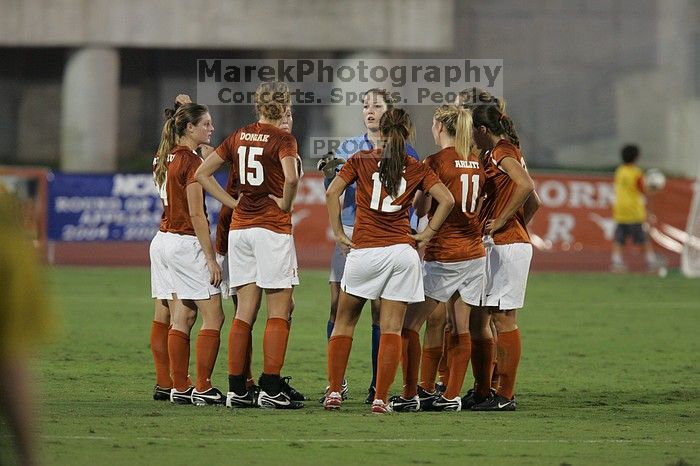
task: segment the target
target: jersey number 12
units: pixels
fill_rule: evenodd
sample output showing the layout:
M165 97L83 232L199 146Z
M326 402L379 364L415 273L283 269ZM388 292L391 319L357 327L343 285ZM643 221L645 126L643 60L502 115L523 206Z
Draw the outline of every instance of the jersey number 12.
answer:
M381 208L380 205L380 199L382 187L378 172L372 173L373 187L370 208L374 210L378 210L382 212L399 212L403 207L398 205L393 205L395 199L405 193L407 187L407 183L405 179L401 178L396 197L388 195L381 200Z

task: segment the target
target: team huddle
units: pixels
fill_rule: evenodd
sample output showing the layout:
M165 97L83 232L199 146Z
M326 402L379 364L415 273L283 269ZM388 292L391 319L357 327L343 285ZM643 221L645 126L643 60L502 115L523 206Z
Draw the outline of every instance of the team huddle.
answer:
M521 345L516 313L523 305L532 251L526 226L541 204L519 148L519 139L502 100L478 89L464 90L455 103L435 108L431 134L440 150L421 161L408 141L414 130L409 113L394 106L385 90L372 88L364 94L363 115L367 133L353 140L357 153L337 152L318 162L326 180L326 202L336 243L329 280L331 297L328 327L328 387L320 401L326 410L340 410L348 392L346 371L355 328L367 299L372 306L372 376L366 401L374 414L395 411L505 411L517 409L514 392ZM214 128L207 108L179 95L174 110L168 108L153 173L165 211L150 250L155 315L151 329L151 346L157 373L153 398L183 404L290 409L302 408L305 397L289 385L289 378L281 376L291 327L295 285L299 285L291 213L302 171L292 127L291 94L284 82L261 83L255 94L257 121L232 133L215 149L208 146ZM224 317L221 299L231 295L236 311L228 336L228 390L225 395L210 382L217 356ZM251 371L252 333L264 292L268 311L263 340L263 371L256 383ZM222 203L215 241L210 239L204 197L205 190ZM203 323L196 339L196 382L189 378L190 332L199 313ZM230 175L224 188L212 175L227 161ZM400 394L388 396L400 364L404 386ZM474 386L460 397L470 360L474 377ZM419 331L427 321L429 329L421 349Z

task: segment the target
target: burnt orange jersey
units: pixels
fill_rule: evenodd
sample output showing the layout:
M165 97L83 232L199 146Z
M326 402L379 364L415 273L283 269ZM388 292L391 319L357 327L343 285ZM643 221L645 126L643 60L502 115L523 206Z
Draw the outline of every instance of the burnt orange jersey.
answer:
M222 255L226 255L228 250L228 233L230 228L233 211L230 207L223 205L221 207L217 224L215 244L215 251ZM228 177L226 188L226 192L236 199L238 198L238 179L233 172Z
M501 166L502 161L509 157L515 159L527 171L525 161L518 147L505 140L500 140L491 150L486 152L483 156L487 179L486 186L486 195L481 216L484 221L495 218L502 212L516 188L515 184ZM503 228L494 234L493 241L497 244L529 243L530 239L524 221L524 210L522 206L507 222Z
M428 191L432 186L440 181L433 171L427 166L409 156L405 156L405 168L396 199L388 195L379 177L379 163L381 159L381 149L371 151L362 151L350 157L338 174L347 184L356 183L356 219L352 240L357 248L380 247L403 243L415 246L415 241L410 237L409 210L416 190Z
M253 123L240 129L228 137L216 150L219 156L231 163L231 174L238 180L241 199L233 213L230 229L243 229L256 227L265 228L278 233L291 234L291 214L283 212L274 200L267 196L271 194L277 197L282 197L285 178L281 163L284 157L297 157L297 143L294 136L272 125L261 123Z
M162 187L158 187L155 179L156 175L155 173L158 161L157 154L153 159L152 168L152 172L154 180L154 183L156 183L156 187L159 191L159 196L163 209L162 215L160 220L159 231L164 232L168 232L168 221L165 208L164 200L167 194L164 189L165 185Z
M428 157L424 161L437 175L450 191L455 199L454 207L441 227L426 247L425 254L425 261L455 262L468 260L484 256L485 252L482 240L483 228L483 222L478 214L479 199L483 194L483 188L485 181L485 173L477 154L470 154L466 161L456 152L455 147L448 147ZM430 207L429 218L433 216L437 206L435 202Z
M186 235L196 235L192 224L188 205L186 189L191 183L196 183L195 172L202 162L202 158L197 153L185 146L175 146L166 160L167 172L165 185L166 197L164 201L166 214L168 218L168 232ZM206 218L206 207L203 202L204 213Z

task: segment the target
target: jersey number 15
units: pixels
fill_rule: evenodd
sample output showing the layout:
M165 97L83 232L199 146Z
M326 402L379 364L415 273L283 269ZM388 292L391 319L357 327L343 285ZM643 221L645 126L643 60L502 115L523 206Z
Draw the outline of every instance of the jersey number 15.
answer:
M249 184L253 186L258 186L262 184L264 180L263 166L261 162L255 159L255 157L263 154L263 147L257 147L239 146L238 150L239 174L240 184L242 185Z

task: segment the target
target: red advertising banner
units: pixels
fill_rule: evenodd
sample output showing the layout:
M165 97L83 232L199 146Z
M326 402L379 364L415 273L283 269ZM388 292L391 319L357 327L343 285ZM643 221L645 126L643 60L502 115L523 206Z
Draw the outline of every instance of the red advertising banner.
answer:
M543 174L533 175L543 206L537 213L530 226L534 247L533 270L601 271L609 269L610 263L611 242L615 226L612 216L612 207L614 192L611 175ZM334 245L325 207L325 193L322 176L311 173L303 177L293 216L294 230L300 265L304 267L328 267ZM681 179L669 179L662 191L648 197L649 232L657 250L666 260L671 267L677 267L692 196L692 182ZM631 269L644 269L643 259L640 253L634 254L634 248L628 248L625 258Z

